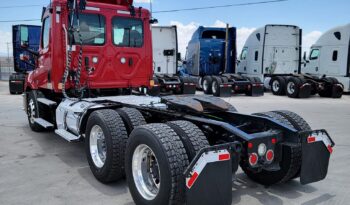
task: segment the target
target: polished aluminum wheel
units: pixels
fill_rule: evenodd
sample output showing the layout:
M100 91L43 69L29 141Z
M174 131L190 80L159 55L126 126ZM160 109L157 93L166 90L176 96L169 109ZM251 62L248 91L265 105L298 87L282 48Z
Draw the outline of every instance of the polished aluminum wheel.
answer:
M213 81L212 86L212 92L214 93L218 92L217 91L218 84L217 81Z
M278 80L274 80L272 84L272 88L274 92L278 92L278 91L280 88L280 84Z
M287 91L289 94L293 94L295 91L295 86L296 86L294 82L292 82L292 81L288 83L287 86Z
M134 181L137 189L144 199L149 200L153 200L157 195L159 191L160 185L160 171L157 159L152 149L143 144L138 146L135 150L133 154L132 161L132 172Z
M101 168L104 166L106 160L107 150L105 139L105 137L102 128L98 125L96 125L92 127L89 138L90 146L90 153L93 161L96 167Z
M203 90L205 91L209 90L209 84L208 80L204 79L203 84Z

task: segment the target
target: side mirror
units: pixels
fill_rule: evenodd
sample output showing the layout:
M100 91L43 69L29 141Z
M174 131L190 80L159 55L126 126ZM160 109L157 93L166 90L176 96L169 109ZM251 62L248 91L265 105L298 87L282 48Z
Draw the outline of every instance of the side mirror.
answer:
M151 24L158 24L158 19L150 19L149 22Z
M307 54L305 50L303 57L303 60L306 61L306 56Z
M180 61L181 61L181 53L177 53L177 60Z

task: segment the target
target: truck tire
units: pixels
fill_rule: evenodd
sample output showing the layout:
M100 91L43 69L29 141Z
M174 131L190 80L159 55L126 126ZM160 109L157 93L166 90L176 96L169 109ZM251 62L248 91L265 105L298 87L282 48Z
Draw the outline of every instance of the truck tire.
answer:
M184 204L185 200L184 179L183 174L189 163L185 148L179 136L167 124L148 124L136 128L131 134L127 144L125 168L128 186L133 199L136 204L152 205L167 204Z
M177 134L180 138L185 148L189 161L191 162L196 155L201 149L209 146L209 143L203 132L194 124L188 121L171 121L173 122L168 122L167 125L173 129Z
M295 113L290 111L284 110L281 110L277 111L273 111L273 112L283 116L284 117L290 122L297 131L311 131L312 129L311 127L302 117ZM292 179L296 178L300 176L301 166L295 176L292 177ZM301 152L300 154L300 161L301 159Z
M255 172L249 168L247 162L241 162L241 166L246 175L254 181L267 186L275 184L283 183L287 182L295 177L299 172L301 164L301 147L300 143L285 143L282 150L282 159L280 163L280 170L276 171L272 171L262 170L259 172ZM257 113L252 115L261 116L271 118L287 126L292 128L293 126L288 120L288 119L281 115L277 113L273 112L267 112L265 113Z
M28 95L27 102L27 114L29 125L32 131L36 132L40 132L45 131L45 128L44 128L36 123L35 122L34 120L43 114L43 110L42 109L39 105L37 101L37 98L38 92L32 90L32 91L27 92L27 97ZM41 93L38 94L41 95Z
M202 90L203 88L203 77L199 77L198 80L197 84L197 88L198 90Z
M303 85L301 84L303 84L301 79L296 77L291 77L289 78L288 78L285 89L285 93L286 93L288 97L293 98L298 98L299 96L300 87Z
M122 120L118 113L114 110L108 109L103 110L98 110L91 113L87 122L85 144L85 149L89 165L92 172L96 179L103 183L108 183L116 181L124 177L125 175L124 167L126 143L127 143L127 134L126 129Z
M131 108L121 108L116 110L122 119L126 128L128 135L138 126L144 125L147 124L144 117L143 116L137 109Z
M278 76L274 76L276 77L272 77L271 82L271 90L274 95L276 95L280 96L285 95L286 79L284 77Z
M203 92L206 94L212 94L212 88L211 90L212 86L213 78L210 76L205 76L203 80Z
M212 79L212 83L211 90L213 91L211 91L213 95L219 97L220 95L220 84L222 84L222 80L218 77L217 76L213 76Z
M335 84L339 84L339 82L336 78L330 77L325 77L324 80L328 82L328 85L326 85L324 90L319 91L319 95L322 97L328 97L337 98L341 98L343 94L343 89L338 89L334 90L333 87Z

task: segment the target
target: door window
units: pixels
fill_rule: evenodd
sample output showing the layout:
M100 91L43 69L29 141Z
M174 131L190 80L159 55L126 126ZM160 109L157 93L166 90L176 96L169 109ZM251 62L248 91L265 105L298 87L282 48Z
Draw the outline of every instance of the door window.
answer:
M115 17L112 21L113 27L113 41L116 46L123 47L142 47L143 45L144 31L143 27L143 23L141 20L128 18Z
M242 50L241 57L240 56L241 60L246 60L247 55L248 51L248 50L249 49L245 48Z
M29 41L28 31L28 27L26 26L21 26L20 29L21 41L21 45L27 45L29 44L28 40Z
M51 19L52 18L48 17L44 19L43 25L42 42L42 48L48 48L50 35Z
M83 45L103 45L105 42L105 17L101 15L95 14L80 14L79 18L80 24L80 32L74 32L73 39L73 44L80 44L80 41L79 34L80 33ZM77 27L78 25L76 18L74 18L74 27Z
M318 59L318 58L320 54L320 50L318 49L313 49L310 54L310 60L314 60Z

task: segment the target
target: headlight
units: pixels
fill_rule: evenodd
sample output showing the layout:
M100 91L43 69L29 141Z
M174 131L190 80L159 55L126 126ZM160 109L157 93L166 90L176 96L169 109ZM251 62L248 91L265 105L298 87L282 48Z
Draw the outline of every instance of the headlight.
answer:
M265 154L267 149L265 143L264 145L263 143L259 145L258 148L258 152L259 156L264 156Z

